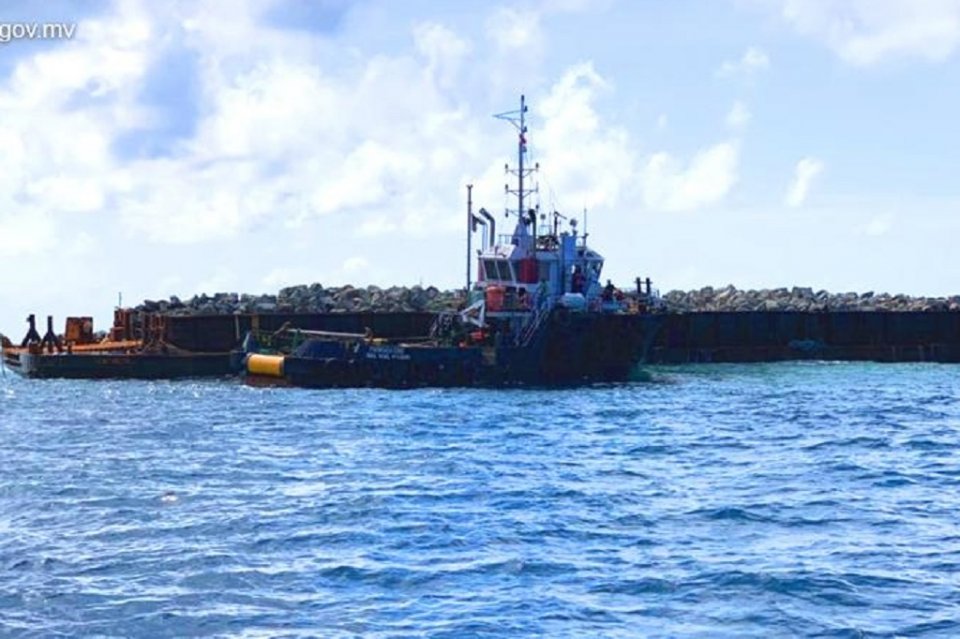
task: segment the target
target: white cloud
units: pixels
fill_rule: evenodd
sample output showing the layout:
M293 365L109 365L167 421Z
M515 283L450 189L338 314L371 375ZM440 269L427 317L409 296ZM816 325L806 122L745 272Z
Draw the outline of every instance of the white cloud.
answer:
M769 58L765 52L756 47L749 47L740 59L735 61L725 61L715 73L719 77L748 76L760 71L768 69L770 65Z
M868 66L886 59L901 57L917 57L930 61L943 61L955 51L960 43L960 3L956 0L920 0L913 2L898 0L823 0L816 2L805 0L782 0L779 4L781 16L800 33L823 41L846 62L859 66Z
M453 31L441 24L433 23L421 23L414 28L414 41L418 52L428 60L428 72L436 75L441 86L448 87L452 86L460 70L462 60L471 52L471 43L457 36Z
M50 177L41 177L27 184L24 193L38 200L43 200L46 207L53 211L83 212L88 211L95 211L101 209L105 200L103 185L87 176L83 178L76 176L52 176Z
M335 173L323 182L313 191L311 203L314 210L321 214L342 211L384 201L394 192L413 182L422 170L423 166L418 156L410 152L393 149L374 141L365 141L348 155Z
M518 10L507 7L500 7L487 19L486 30L487 37L502 51L513 51L542 46L543 34L541 26L541 15L538 11Z
M602 123L601 118L594 105L599 95L612 89L605 79L599 75L591 63L581 63L568 69L539 104L538 113L544 120L529 137L534 147L540 154L549 177L549 185L567 207L584 207L611 206L618 202L624 189L630 184L634 165L634 154L625 130Z
M276 159L292 148L302 146L306 137L329 140L330 124L337 119L338 96L331 78L324 77L319 68L304 61L286 60L259 63L251 69L237 74L217 74L206 79L209 113L200 124L196 141L189 150L199 158L215 160L226 157L239 158L253 156Z
M0 84L0 110L3 114L0 136L0 256L19 257L48 253L75 256L89 251L89 237L82 233L74 237L73 214L93 212L105 207L112 169L110 146L112 135L142 122L146 116L135 100L150 59L147 49L152 33L149 22L133 5L124 4L108 19L81 20L74 39L14 61L11 73Z
M5 107L43 107L51 104L62 105L80 91L88 93L95 98L128 91L131 83L135 83L141 78L149 58L148 49L153 34L148 18L132 3L118 4L118 11L107 19L90 19L82 21L76 30L76 37L57 48L37 54L17 65L9 82L10 92L0 97L0 103Z
M725 122L728 127L732 129L741 129L748 123L752 116L751 112L742 101L736 101L733 105L725 118Z
M198 166L192 159L184 161L166 161L152 160L135 162L117 172L125 178L126 186L116 189L115 197L123 223L132 233L163 243L192 243L221 238L231 238L254 221L272 215L283 216L292 206L282 198L284 179L272 180L262 178L256 161L248 160L221 161Z
M5 215L0 222L5 245L0 251L9 254L21 254L56 250L61 235L68 235L74 223L60 219L62 215L94 212L104 208L110 189L113 167L110 146L114 137L148 119L146 111L135 102L151 58L147 48L154 34L147 17L133 4L121 4L110 18L81 20L74 39L50 49L17 59L6 82L0 83L0 112L4 113L0 133L0 209L18 213Z
M484 24L483 34L484 40L478 47L479 54L470 68L470 76L467 80L485 92L497 95L512 95L524 87L540 86L544 80L541 74L543 60L547 51L547 39L544 35L542 18L550 9L545 7L516 9L508 7L499 7L492 10Z
M94 20L81 21L76 40L18 61L8 82L0 84L0 108L5 114L0 130L0 191L27 208L35 205L52 215L81 212L114 218L133 236L162 243L192 243L231 237L267 218L294 228L310 217L353 211L378 211L389 203L405 232L422 233L421 214L426 184L454 183L482 152L478 130L447 86L456 81L462 61L472 54L471 44L440 23L422 21L411 28L409 53L352 58L347 67L328 62L318 51L324 41L299 32L279 31L257 18L267 5L260 2L239 3L231 12L214 11L210 4L182 5L172 14L149 14L149 9L130 1ZM137 140L150 138L151 113L138 102L143 84L168 47L183 47L196 56L200 87L195 128L162 157L117 158L115 144L134 127ZM19 240L17 252L41 250L42 246ZM22 228L25 222L9 218L4 226Z
M815 177L823 171L823 163L815 158L805 157L800 160L796 165L793 178L785 196L785 204L790 207L799 207L804 203L807 197L810 186Z
M686 168L666 152L657 153L650 157L641 172L644 200L649 208L670 211L692 210L716 203L723 199L738 179L739 145L738 141L729 141L714 145L697 153Z

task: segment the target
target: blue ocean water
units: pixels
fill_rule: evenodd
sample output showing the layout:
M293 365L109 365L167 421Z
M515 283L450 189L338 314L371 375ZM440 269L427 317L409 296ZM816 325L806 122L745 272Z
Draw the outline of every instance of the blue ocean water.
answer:
M959 637L960 616L960 366L788 363L761 365L652 368L646 382L561 390L338 390L254 389L229 381L153 382L32 381L0 377L0 632L3 636L244 637Z

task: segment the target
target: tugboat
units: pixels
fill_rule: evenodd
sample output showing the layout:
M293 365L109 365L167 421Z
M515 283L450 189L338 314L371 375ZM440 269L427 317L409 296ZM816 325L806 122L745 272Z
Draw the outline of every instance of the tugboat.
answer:
M557 385L627 380L652 336L649 311L657 306L660 300L647 278L645 292L638 278L637 293L630 302L610 283L600 285L604 258L587 245L587 233L579 234L577 220L556 213L541 214L538 205L527 206L538 187L526 188L525 183L540 168L527 166L527 104L521 95L520 109L494 116L515 125L518 135L518 165L505 171L518 179L516 188L505 187L507 194L516 195L517 209L505 211L516 220L511 234L497 236L495 220L485 209L473 214L472 187L467 186L467 300L460 312L439 314L428 335L400 340L379 339L371 333L340 333L300 330L290 325L272 333L249 332L234 361L249 383L276 383L308 387L375 387ZM472 280L472 236L482 225L484 241L477 253L477 279Z

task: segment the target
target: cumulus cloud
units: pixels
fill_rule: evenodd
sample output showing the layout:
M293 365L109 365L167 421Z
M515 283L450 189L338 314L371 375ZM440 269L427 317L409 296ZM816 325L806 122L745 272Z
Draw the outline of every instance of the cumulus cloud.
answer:
M738 141L728 141L700 150L686 166L667 153L661 152L650 157L641 172L644 200L650 208L668 211L681 211L697 209L720 201L727 194L738 179L739 145Z
M715 74L719 77L749 76L758 72L768 69L770 65L769 57L764 51L756 47L750 46L738 60L726 61L721 65Z
M87 214L144 242L183 244L233 238L263 223L296 228L312 218L351 214L361 222L355 234L370 238L390 232L420 235L427 230L458 232L462 229L444 192L447 185L469 181L490 166L489 132L499 125L487 121L491 108L464 100L462 90L479 71L493 78L510 77L519 52L534 64L543 42L542 15L553 12L583 10L579 3L546 4L522 10L498 7L488 14L485 47L475 47L468 37L437 21L413 22L406 48L365 56L307 31L284 29L263 17L279 3L254 0L236 3L227 13L213 3L182 3L170 11L155 10L147 3L119 0L96 17L80 21L75 39L17 59L7 80L0 80L0 146L0 204L5 212L0 222L12 234L32 227L52 232L43 242L9 241L4 252L39 251L56 245L62 215ZM543 103L550 134L564 141L542 151L552 153L564 184L581 204L615 199L619 182L599 182L580 176L628 154L620 130L600 130L585 104L605 83L588 65L564 74ZM164 108L192 113L178 135L159 144L164 115L143 99L146 88L166 71L170 58L186 61L182 80L197 85L195 92ZM581 143L590 165L585 172L569 151ZM34 207L44 214L25 216Z
M541 12L529 10L519 10L508 7L500 7L487 19L486 30L487 36L500 49L506 51L514 51L539 46L543 39L541 23Z
M124 5L111 19L83 21L75 38L63 46L44 51L18 61L4 84L0 84L0 110L4 115L0 130L0 205L4 210L37 211L30 216L86 213L103 208L113 186L111 144L115 135L144 121L148 115L135 101L150 59L146 49L152 33L149 22L134 9ZM56 244L55 222L53 232L45 238L49 247ZM21 227L23 223L8 218L6 224Z
M418 52L426 58L428 62L427 72L435 75L438 79L438 83L445 87L451 86L459 74L460 66L464 58L470 53L471 45L468 41L460 37L450 29L442 24L427 22L418 24L414 29L414 41Z
M53 252L60 256L79 257L90 247L90 237L77 232L79 218L104 210L115 185L111 145L115 135L145 122L150 115L136 100L150 61L147 45L155 34L147 17L133 5L121 4L110 17L82 21L73 40L19 58L11 57L11 72L0 81L0 149L0 256L21 257ZM14 46L4 47L4 55L15 53Z
M785 198L785 204L790 207L798 207L802 206L806 199L811 185L815 177L821 173L823 169L823 163L815 158L805 157L798 162L795 168L793 178L788 188Z
M783 0L777 3L780 15L800 33L821 40L846 62L859 66L873 65L887 59L902 57L916 57L930 61L942 61L952 55L960 43L960 3L956 0L927 0L915 2L906 2L899 0L826 0L815 2L804 0Z
M604 123L594 104L601 94L612 90L611 86L595 69L591 63L581 63L568 69L539 105L538 111L543 120L540 129L534 137L549 173L551 185L568 203L578 207L610 206L618 202L634 170L634 155L626 130Z
M8 80L0 85L0 142L6 151L0 159L0 204L17 201L21 210L39 206L46 215L95 214L116 223L138 237L162 243L188 243L232 237L264 220L295 227L308 218L352 211L374 213L389 202L403 232L422 233L424 208L441 208L421 188L428 174L433 183L457 183L464 167L477 164L481 151L480 136L451 86L463 73L461 62L472 54L471 43L440 23L420 22L411 27L409 51L351 59L341 66L318 54L325 45L323 39L272 27L259 17L268 5L255 1L237 4L229 13L213 11L210 4L179 5L174 13L150 13L149 5L123 1L99 17L81 22L74 40L17 61ZM195 122L165 152L122 157L122 144L128 135L141 142L158 135L156 116L142 100L142 91L163 66L170 49L190 57L198 86ZM22 230L26 222L7 214L1 223ZM17 252L42 248L23 239Z

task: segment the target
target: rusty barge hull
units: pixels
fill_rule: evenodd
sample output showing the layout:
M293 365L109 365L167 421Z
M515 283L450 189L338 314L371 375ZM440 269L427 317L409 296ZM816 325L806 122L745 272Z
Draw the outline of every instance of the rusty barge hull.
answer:
M230 374L230 353L191 353L183 355L131 353L58 353L22 353L4 353L3 365L8 369L27 378L104 379L177 379L182 378L224 376Z

